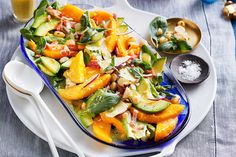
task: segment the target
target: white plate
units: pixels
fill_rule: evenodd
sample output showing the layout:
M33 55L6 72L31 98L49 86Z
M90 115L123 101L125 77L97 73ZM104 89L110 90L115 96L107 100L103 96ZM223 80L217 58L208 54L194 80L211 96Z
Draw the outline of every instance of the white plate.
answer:
M192 52L193 53L205 59L205 61L209 64L210 70L210 74L207 80L200 84L199 85L185 86L184 87L188 95L190 100L191 110L191 116L189 121L187 125L183 131L176 137L171 141L172 143L166 147L157 147L149 149L127 151L122 149L115 148L99 143L88 136L79 129L68 114L46 87L41 94L43 98L46 102L54 114L59 120L64 127L69 133L81 149L89 156L103 156L101 157L110 156L118 156L133 155L137 154L150 152L161 151L160 157L161 156L173 154L176 144L187 135L201 122L208 112L213 102L216 92L217 79L215 70L214 65L207 49L200 43L199 47ZM126 0L116 0L114 5L109 8L104 8L105 10L117 13L119 16L123 16L128 24L145 38L147 39L148 35L148 25L153 18L158 15L136 9L131 7ZM26 100L16 95L11 91L7 87L7 94L11 105L13 109L19 118L24 124L27 127L34 133L41 138L45 140L45 136L42 130L39 122L36 116L35 116L33 104L31 104ZM57 146L63 149L73 152L73 148L71 148L56 127L49 117L48 118L51 128L50 128L53 132L53 137ZM23 58L19 49L17 49L12 58L25 62Z

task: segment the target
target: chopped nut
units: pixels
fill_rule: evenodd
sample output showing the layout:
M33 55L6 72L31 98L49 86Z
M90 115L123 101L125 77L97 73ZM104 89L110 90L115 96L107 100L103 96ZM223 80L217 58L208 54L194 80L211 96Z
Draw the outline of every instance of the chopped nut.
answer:
M163 37L162 36L159 40L159 43L162 44L168 41L167 38Z
M157 32L157 36L159 36L163 34L163 30L160 28L158 28Z
M72 87L76 85L76 83L75 83L69 79L67 77L66 79L66 88Z
M118 78L117 74L113 73L111 76L111 82L113 82L117 80Z
M179 21L178 21L177 25L180 26L185 27L185 22L181 20Z
M176 96L171 99L171 103L175 104L179 104L181 100L180 101L180 96L178 95L174 95Z
M63 38L65 37L65 34L63 32L59 31L55 31L54 34L55 36Z
M110 89L114 91L117 89L117 83L116 82L112 82L110 86Z
M63 63L67 61L68 60L70 59L67 57L63 57L58 61L61 63Z
M119 80L117 81L119 86L123 87L130 84L130 81L126 79L121 77L122 78L117 79Z

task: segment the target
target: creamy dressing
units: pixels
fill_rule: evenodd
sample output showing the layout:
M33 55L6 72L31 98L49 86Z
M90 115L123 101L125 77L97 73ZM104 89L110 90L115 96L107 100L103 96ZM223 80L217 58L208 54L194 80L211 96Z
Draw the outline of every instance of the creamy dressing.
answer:
M11 0L13 13L15 18L19 21L21 22L25 22L29 20L33 15L34 10L36 5L36 0Z

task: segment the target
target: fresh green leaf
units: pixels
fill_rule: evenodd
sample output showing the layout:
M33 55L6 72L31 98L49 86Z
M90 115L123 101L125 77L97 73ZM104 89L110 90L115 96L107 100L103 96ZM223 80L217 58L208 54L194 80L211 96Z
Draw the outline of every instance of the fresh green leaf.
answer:
M48 0L42 0L37 8L34 12L34 17L35 19L41 15L45 13L45 11L48 6L49 5Z
M96 91L94 95L89 98L86 103L88 107L86 109L87 112L91 113L95 116L100 113L110 109L112 107L116 105L120 100L120 96L117 94L106 92L105 90L101 89L97 91Z
M64 77L60 77L56 76L54 77L49 77L50 82L52 85L54 87L58 89L62 89L65 88L65 78Z
M92 25L91 24L89 16L89 12L87 11L82 15L81 20L81 31L85 30L87 27L90 28L91 28Z
M32 40L33 36L33 31L28 28L22 28L20 31L20 32L22 35L22 36L28 40Z
M88 65L90 61L91 57L90 59L90 55L86 52L84 52L84 59L85 65Z
M57 10L58 8L59 10L59 5L58 1L56 1L52 3L51 6L52 8Z
M151 70L152 69L149 63L143 62L140 60L136 58L131 62L136 66L139 66L140 67L144 70Z
M66 39L64 38L59 37L52 35L48 36L45 36L46 41L49 43L55 42L56 41L60 44L65 44L66 43Z
M160 85L163 81L163 75L164 74L160 73L158 74L154 77L152 78L152 82L154 85L158 85L156 84Z
M130 73L134 75L134 77L139 78L137 79L141 79L143 76L142 75L144 71L140 68L138 67L133 67L135 68L130 68L128 69Z
M83 36L81 40L80 39L80 43L84 43L82 44L86 43L89 43L91 40L92 39L88 31L86 31Z
M157 17L155 18L151 21L151 22L149 26L149 31L152 39L154 40L155 44L158 44L159 39L163 36L164 36L168 28L167 22L166 19L165 19L161 17ZM163 33L162 34L157 36L157 31L159 28L162 29Z
M32 29L26 28L24 28L20 30L21 33L23 37L27 39L28 40L32 40L36 43L37 47L37 51L39 52L43 52L41 51L45 48L46 44L46 39L43 37L34 36L33 33Z
M177 49L177 45L172 41L169 41L164 43L160 45L159 45L157 50L161 52L167 52L173 50L171 51L175 51Z
M187 42L183 40L178 40L180 41L177 41L178 50L183 51L185 51L192 50L191 44L190 46Z
M150 82L150 89L152 94L155 98L159 97L159 94L156 89L154 85Z

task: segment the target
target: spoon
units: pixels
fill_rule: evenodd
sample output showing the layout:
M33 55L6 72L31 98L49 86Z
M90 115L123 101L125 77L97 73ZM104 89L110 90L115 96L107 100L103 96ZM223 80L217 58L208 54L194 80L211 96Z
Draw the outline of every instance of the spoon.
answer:
M42 99L40 95L40 93L43 89L44 85L40 77L30 68L26 65L20 62L16 61L11 61L5 65L3 72L3 79L4 77L7 84L8 84L19 92L23 93L24 94L32 96L35 100L36 103L38 107L42 114L42 108L47 112L59 128L66 138L75 149L77 153L77 155L81 157L85 157L84 153L80 150L76 144L59 122ZM47 135L48 140L50 148L52 147L52 153L55 153L56 156L56 148L51 136L47 133L51 133L44 131ZM55 149L53 147L54 145Z

